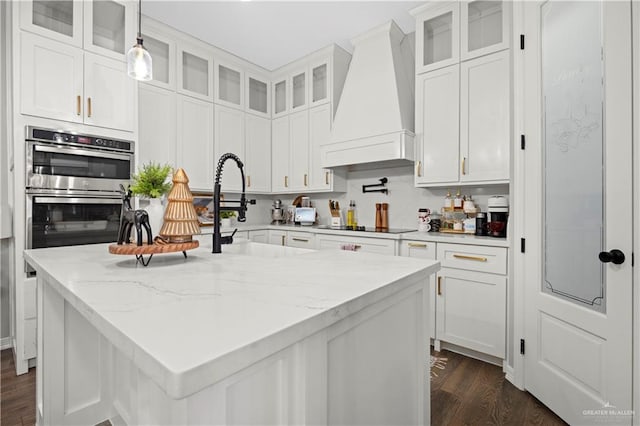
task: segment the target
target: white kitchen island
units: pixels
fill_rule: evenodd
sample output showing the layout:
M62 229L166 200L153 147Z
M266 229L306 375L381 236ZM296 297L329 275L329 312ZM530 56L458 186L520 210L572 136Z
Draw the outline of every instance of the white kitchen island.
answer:
M110 418L113 424L141 425L352 424L429 424L430 412L429 394L428 277L439 269L438 262L341 251L314 251L244 242L223 247L224 253L215 255L204 247L189 252L186 260L181 253L156 255L147 268L136 264L134 257L109 255L107 245L78 246L24 251L26 260L36 269L38 285L37 420L39 425L94 424Z

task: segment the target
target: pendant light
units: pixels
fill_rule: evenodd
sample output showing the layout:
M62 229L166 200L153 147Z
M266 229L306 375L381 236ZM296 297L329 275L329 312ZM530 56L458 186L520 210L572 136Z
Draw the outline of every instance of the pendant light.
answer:
M139 0L138 17L138 24L137 43L127 52L127 67L128 75L137 80L144 81L148 81L152 79L152 59L148 51L144 47L141 32L141 0Z

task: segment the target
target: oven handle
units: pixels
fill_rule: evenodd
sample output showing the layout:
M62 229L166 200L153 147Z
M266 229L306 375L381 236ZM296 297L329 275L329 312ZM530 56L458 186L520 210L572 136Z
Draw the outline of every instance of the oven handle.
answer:
M99 204L121 204L121 199L109 198L70 197L48 197L34 196L34 204L78 204L82 203Z
M127 161L131 159L131 155L125 154L117 154L107 153L103 151L94 151L74 148L72 149L60 147L53 147L43 146L38 144L34 144L35 151L44 152L55 153L59 153L73 155L78 155L94 157L114 159Z

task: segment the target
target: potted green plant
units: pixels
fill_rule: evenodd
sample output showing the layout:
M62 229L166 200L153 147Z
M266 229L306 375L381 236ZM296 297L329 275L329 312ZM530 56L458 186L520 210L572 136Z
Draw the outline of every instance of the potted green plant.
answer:
M138 171L138 173L133 175L131 189L132 193L137 196L149 200L149 204L145 209L148 213L153 235L157 236L163 223L164 209L162 205L162 197L170 191L172 184L168 179L173 169L170 165L166 164L162 165L158 163L150 162L145 164Z
M223 228L227 228L233 226L233 221L236 216L236 212L232 211L220 211L220 217L221 227Z

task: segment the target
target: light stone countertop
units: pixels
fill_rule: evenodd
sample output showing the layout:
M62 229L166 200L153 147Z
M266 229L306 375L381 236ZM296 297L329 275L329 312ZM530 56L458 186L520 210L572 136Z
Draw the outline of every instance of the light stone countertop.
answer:
M227 253L214 255L205 247L189 251L187 260L179 253L155 255L147 268L137 265L134 256L110 255L106 244L25 250L25 258L37 271L37 275L54 288L104 336L174 398L181 398L196 392L243 368L317 332L359 310L403 289L412 278L429 275L440 269L436 261L340 251L318 251L240 242L223 248ZM253 255L232 254L244 248L253 248ZM279 257L269 257L269 253L279 253Z
M456 234L433 232L424 232L416 231L397 234L357 231L349 231L326 228L319 228L316 226L284 225L273 225L269 224L253 225L238 224L230 228L223 228L221 231L224 236L231 232L236 228L240 231L271 230L291 231L300 232L308 232L317 234L340 235L351 236L361 238L378 238L398 240L406 240L460 244L464 244L508 248L510 244L509 238L484 237L467 234ZM202 234L211 234L213 231L213 227L201 227Z

